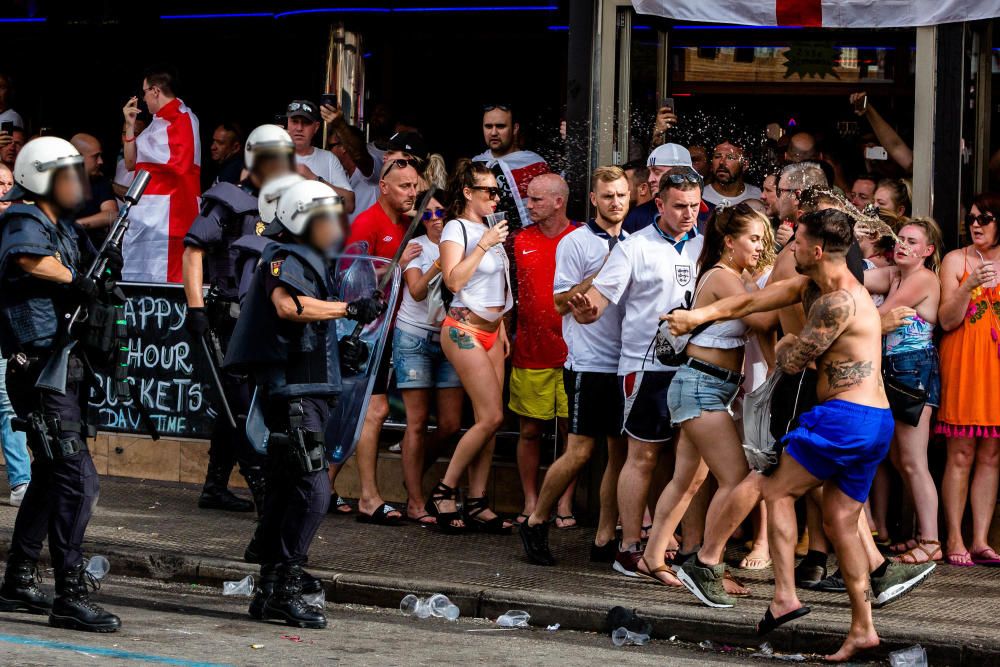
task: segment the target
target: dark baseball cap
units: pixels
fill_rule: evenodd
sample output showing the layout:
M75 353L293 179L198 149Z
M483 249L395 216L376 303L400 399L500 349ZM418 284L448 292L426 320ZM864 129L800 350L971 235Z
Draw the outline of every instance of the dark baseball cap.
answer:
M398 132L391 137L388 142L388 150L405 152L420 160L426 160L428 151L424 139L419 133L407 131L408 132Z
M321 120L317 105L310 101L306 100L294 100L287 106L286 113L286 117L289 118L297 116L306 118L311 122L318 122Z

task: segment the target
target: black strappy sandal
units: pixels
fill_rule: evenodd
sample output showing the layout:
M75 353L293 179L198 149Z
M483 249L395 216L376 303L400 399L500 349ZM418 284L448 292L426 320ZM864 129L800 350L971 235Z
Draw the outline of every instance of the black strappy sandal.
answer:
M513 526L505 525L505 520L498 515L488 520L478 518L483 513L490 510L486 496L475 498L466 498L463 505L464 519L467 527L478 532L499 535L508 535L512 533Z
M457 499L457 489L448 486L441 481L433 489L430 496L425 505L425 512L436 519L436 525L438 529L447 534L455 534L462 533L467 529L467 525L459 526L454 525L454 522L463 520L459 511L449 512L440 512L436 504L439 502Z

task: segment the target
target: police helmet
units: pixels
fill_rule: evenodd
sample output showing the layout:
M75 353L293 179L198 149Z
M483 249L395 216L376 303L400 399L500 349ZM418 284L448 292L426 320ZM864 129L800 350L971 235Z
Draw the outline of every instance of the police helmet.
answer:
M266 154L286 154L290 156L294 153L294 144L290 136L285 129L273 124L267 124L256 127L250 134L245 143L245 165L248 170L253 170L255 156Z
M271 223L275 217L279 199L288 188L297 183L305 180L300 174L290 173L279 176L268 181L261 187L258 199L258 207L261 221L265 223Z
M290 187L282 194L278 202L276 220L284 229L296 236L301 236L305 233L309 223L316 215L331 214L339 217L343 212L342 198L328 184L318 181L305 180Z
M85 159L69 141L53 136L44 136L32 140L26 143L18 154L14 165L13 174L16 185L0 201L14 201L35 196L49 196L54 173L61 168L82 165Z

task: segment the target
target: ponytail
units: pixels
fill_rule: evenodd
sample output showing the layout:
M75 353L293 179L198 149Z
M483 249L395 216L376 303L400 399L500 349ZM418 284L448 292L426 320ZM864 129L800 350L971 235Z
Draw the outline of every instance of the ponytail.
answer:
M448 186L447 197L449 203L447 213L448 220L463 217L468 203L464 193L465 188L475 186L478 177L491 175L492 173L484 163L471 161L463 158L456 166L455 173Z
M696 286L707 270L720 262L724 254L726 237L735 237L745 232L753 221L759 222L766 228L762 240L765 247L760 259L766 262L769 258L773 258L773 235L766 234L770 227L770 221L744 201L734 206L715 209L706 223L704 245L698 260L698 276Z

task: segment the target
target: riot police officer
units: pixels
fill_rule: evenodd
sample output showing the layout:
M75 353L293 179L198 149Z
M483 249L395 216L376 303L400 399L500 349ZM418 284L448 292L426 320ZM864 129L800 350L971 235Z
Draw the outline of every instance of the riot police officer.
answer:
M302 597L302 565L306 562L308 549L328 509L330 490L324 443L324 427L341 388L334 319L347 317L358 322L373 322L384 310L384 304L370 297L347 304L334 301L326 255L344 238L342 200L326 183L305 180L290 187L279 199L276 218L266 233L274 233L275 242L265 248L259 267L254 274L226 358L226 367L247 370L254 379L264 421L268 429L265 496L258 546L261 557L261 585L250 606L250 616L264 620L280 620L297 627L324 628L327 621L322 609L307 604Z
M80 546L98 496L99 482L85 439L95 432L87 425L87 404L94 375L82 345L75 344L70 349L64 392L36 388L37 378L49 360L69 345L64 320L79 306L91 305L102 288L86 274L96 252L74 216L84 202L83 157L68 141L55 137L43 137L27 142L15 161L14 175L17 185L5 198L9 200L29 199L35 203L12 205L0 220L0 345L10 357L6 377L8 393L17 417L14 428L26 431L28 445L33 453L32 478L15 522L7 566L0 592L0 610L48 614L51 626L110 633L120 628L120 619L89 600L88 587L96 589L96 582L86 571ZM55 601L36 585L37 562L46 535L55 574ZM121 272L121 254L106 254L111 270Z
M235 242L242 237L252 236L260 238L265 226L258 211L258 196L261 187L270 180L294 173L294 144L286 131L277 125L262 125L252 131L245 144L245 165L250 175L238 185L220 182L204 193L201 213L194 221L184 239L183 278L188 307L185 325L196 341L211 331L224 354L239 311L239 287L240 277ZM224 412L220 410L211 437L206 478L198 504L200 508L239 511L261 510L264 483L260 457L250 447L245 434L244 421L249 405L249 390L245 376L231 373L220 373L227 402L236 421L235 430ZM236 461L255 499L254 504L235 495L226 487ZM202 293L206 268L210 286L207 302Z

